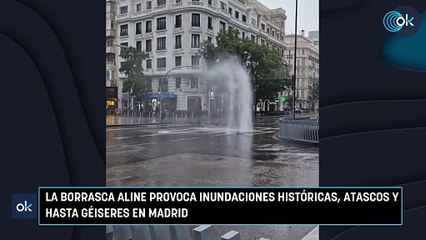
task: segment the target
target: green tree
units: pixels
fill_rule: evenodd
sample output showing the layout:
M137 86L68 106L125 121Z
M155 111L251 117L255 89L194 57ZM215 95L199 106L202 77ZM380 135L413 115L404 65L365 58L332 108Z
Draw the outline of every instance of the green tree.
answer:
M203 57L206 61L207 65L212 65L219 62L225 61L231 57L237 56L241 64L246 68L250 75L252 82L254 93L253 95L255 104L260 99L264 99L275 100L277 93L285 89L285 87L290 85L291 81L288 77L287 65L282 60L277 51L272 50L265 46L259 45L247 38L243 39L239 38L239 32L235 29L228 29L230 30L219 33L216 37L217 46L207 42L203 42L200 52Z
M132 95L136 97L137 100L142 100L144 95L151 90L151 87L143 73L142 61L148 57L149 55L137 49L132 47L122 48L119 56L125 59L122 63L119 71L127 76L127 80L123 82L123 87L122 92L132 92Z

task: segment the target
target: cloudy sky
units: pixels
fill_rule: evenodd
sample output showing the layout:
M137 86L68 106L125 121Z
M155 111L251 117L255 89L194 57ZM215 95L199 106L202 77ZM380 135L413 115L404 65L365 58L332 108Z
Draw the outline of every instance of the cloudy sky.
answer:
M299 0L298 15L298 32L303 29L306 32L314 30L319 30L319 0ZM272 9L280 7L286 11L287 18L286 23L286 34L294 33L295 8L295 4L296 0L257 0L267 7Z

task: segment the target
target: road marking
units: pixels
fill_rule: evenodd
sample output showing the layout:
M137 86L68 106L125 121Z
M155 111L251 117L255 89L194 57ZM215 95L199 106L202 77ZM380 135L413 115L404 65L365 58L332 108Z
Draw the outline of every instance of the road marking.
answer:
M117 140L120 140L130 138L128 137L115 137L111 139Z
M159 136L162 134L150 134L146 135L139 135L138 137L142 138L146 137L150 137Z
M198 139L198 137L190 137L192 138L188 138L176 139L170 141L182 141L191 140Z
M271 133L275 133L277 131L266 131L262 133L267 133L267 134Z
M148 142L146 143L133 144L127 145L123 145L120 147L125 148L136 146L147 145L157 144L157 142Z

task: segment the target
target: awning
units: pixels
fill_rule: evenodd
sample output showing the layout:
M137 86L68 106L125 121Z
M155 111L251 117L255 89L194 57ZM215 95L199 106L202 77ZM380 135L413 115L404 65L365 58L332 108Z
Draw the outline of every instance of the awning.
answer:
M175 99L177 98L177 94L171 93L161 93L161 98L166 99ZM150 93L147 95L149 99L157 98L158 100L160 97L160 93Z

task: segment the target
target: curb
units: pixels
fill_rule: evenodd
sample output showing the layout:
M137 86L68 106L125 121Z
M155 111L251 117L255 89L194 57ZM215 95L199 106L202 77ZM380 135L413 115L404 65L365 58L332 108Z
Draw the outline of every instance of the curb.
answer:
M163 122L159 123L139 123L123 124L118 124L110 125L106 125L106 128L115 127L127 127L138 126L155 125L167 124L171 124L174 122Z

